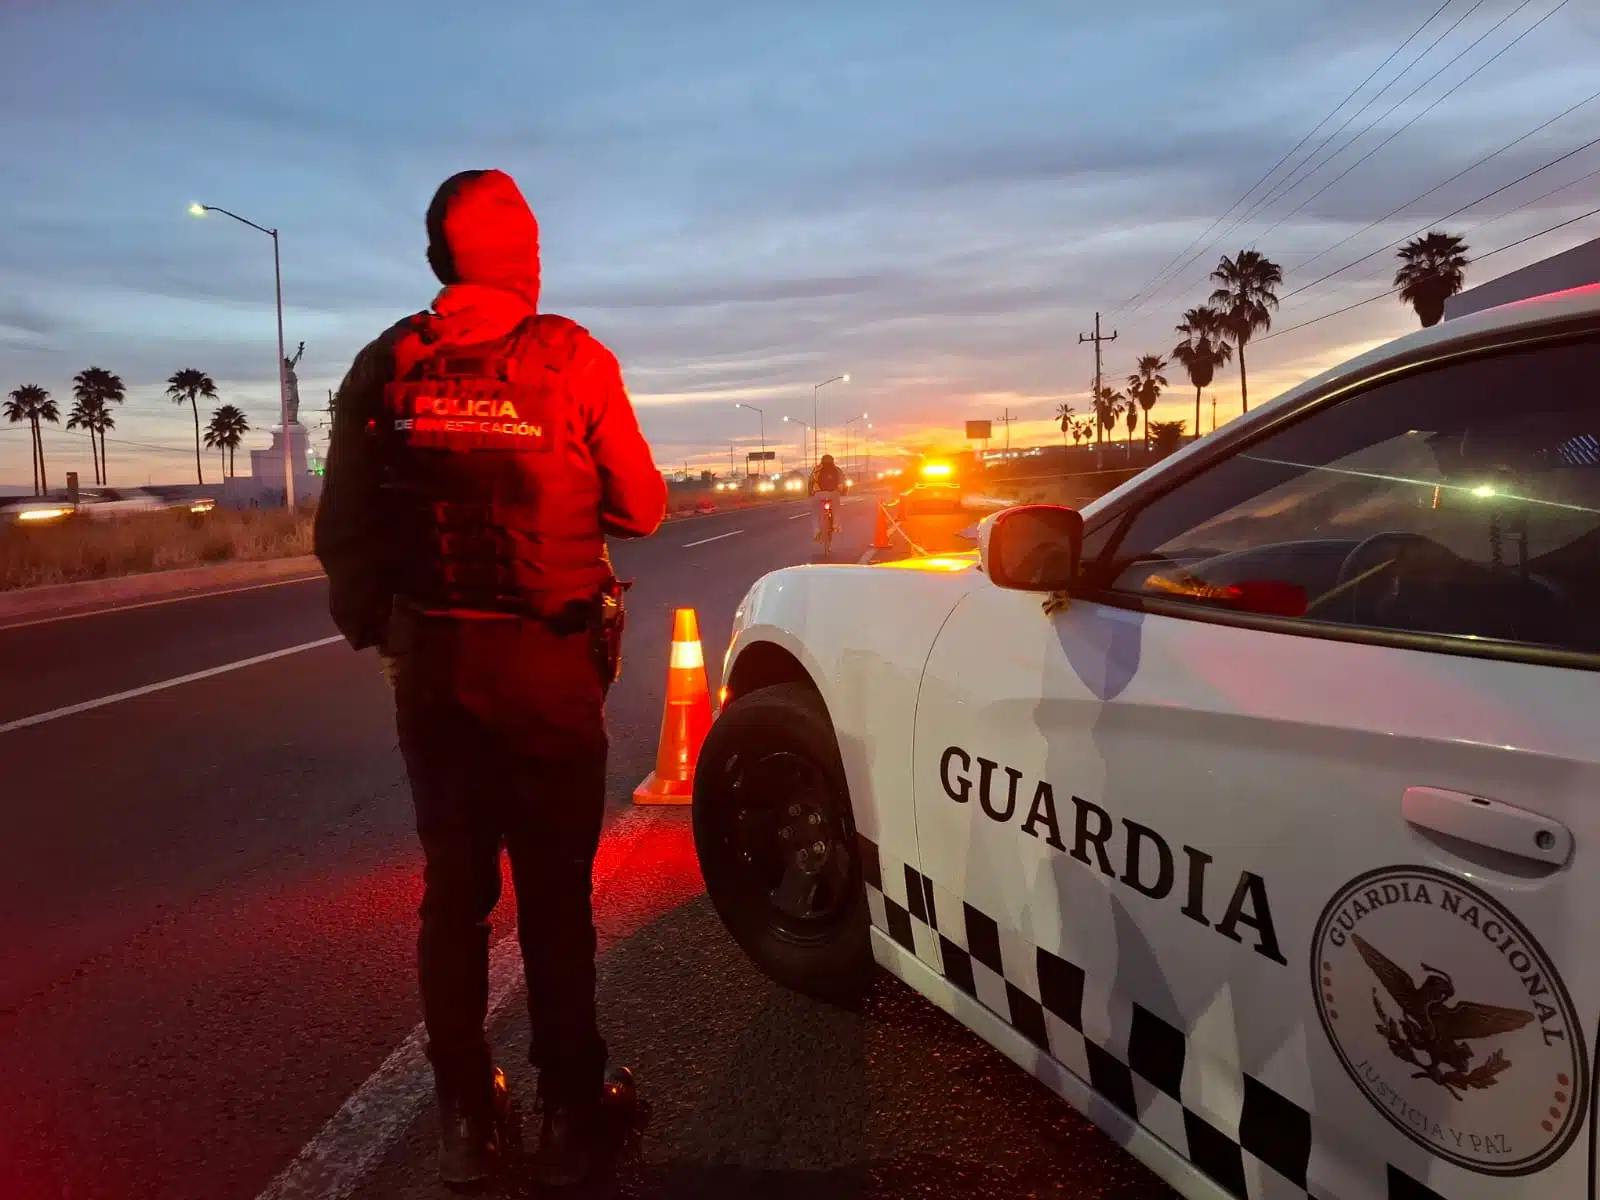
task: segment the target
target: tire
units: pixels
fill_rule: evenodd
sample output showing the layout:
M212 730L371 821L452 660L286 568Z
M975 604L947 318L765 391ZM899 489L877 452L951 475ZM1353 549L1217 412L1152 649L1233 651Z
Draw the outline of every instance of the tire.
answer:
M818 696L805 684L785 683L757 690L732 702L716 720L706 738L696 768L693 808L695 842L708 895L725 928L761 971L784 987L819 998L840 999L861 993L873 976L869 915L854 824L844 772L832 726ZM787 820L797 806L819 814L825 831L825 865L816 877L789 869L790 845L778 839L795 825L774 826L771 856L747 853L752 843L764 847L768 822ZM785 888L767 889L774 866L789 878L827 880L817 891L831 901L824 916L800 918L786 912L777 897ZM786 792L781 782L796 774L805 781ZM759 784L779 777L781 785L763 789Z

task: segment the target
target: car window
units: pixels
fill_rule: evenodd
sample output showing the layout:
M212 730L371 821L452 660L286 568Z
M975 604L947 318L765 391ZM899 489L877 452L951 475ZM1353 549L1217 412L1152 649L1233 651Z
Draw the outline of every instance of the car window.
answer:
M1592 340L1473 358L1375 385L1244 448L1139 510L1093 570L1113 598L1119 593L1359 627L1481 638L1600 654L1600 344Z

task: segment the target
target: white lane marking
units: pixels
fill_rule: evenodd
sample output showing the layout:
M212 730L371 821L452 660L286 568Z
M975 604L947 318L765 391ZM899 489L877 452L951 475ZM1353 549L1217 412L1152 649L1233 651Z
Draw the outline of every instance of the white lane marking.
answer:
M17 730L34 726L127 700L136 698L249 667L305 651L345 641L340 634L256 656L91 700L59 708L0 724L0 735Z
M204 592L192 592L159 599L104 608L92 609L0 625L0 633L88 617L99 616L176 603L231 595L269 588L324 579L323 573L319 573L227 589Z
M685 544L680 548L692 548L727 538L742 533L743 529L737 529Z
M785 518L788 520L797 520L813 515L809 512L801 512Z
M346 1101L296 1157L260 1194L256 1200L342 1200L352 1192L409 1126L433 1089L431 1071L425 1055L426 1031L420 1023ZM516 993L522 981L522 962L516 935L504 935L490 952L488 1027ZM608 841L641 835L653 822L665 819L663 808L630 808L605 830ZM609 868L596 872L592 887L596 894L629 864L629 854L608 855Z

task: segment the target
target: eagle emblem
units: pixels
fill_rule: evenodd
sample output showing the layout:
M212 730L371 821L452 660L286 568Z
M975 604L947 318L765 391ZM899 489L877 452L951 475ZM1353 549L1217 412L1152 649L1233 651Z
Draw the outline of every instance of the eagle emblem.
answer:
M1351 935L1356 949L1399 1011L1398 1018L1389 1014L1377 987L1371 992L1379 1020L1376 1029L1396 1058L1417 1068L1412 1077L1431 1080L1459 1100L1466 1089L1484 1089L1495 1085L1498 1076L1514 1064L1497 1048L1482 1062L1473 1066L1474 1050L1467 1042L1511 1033L1535 1021L1532 1011L1454 999L1456 987L1448 973L1421 962L1423 980L1415 982L1409 972L1382 954L1359 935Z

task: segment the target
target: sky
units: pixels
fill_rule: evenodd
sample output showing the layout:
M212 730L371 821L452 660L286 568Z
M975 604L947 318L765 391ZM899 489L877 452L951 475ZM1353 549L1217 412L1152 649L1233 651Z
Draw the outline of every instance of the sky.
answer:
M1132 0L1099 7L1024 0L989 7L943 0L822 0L804 5L703 0L570 2L188 4L165 0L0 0L0 162L0 391L37 382L69 406L72 375L91 364L117 371L129 386L109 451L112 484L193 480L192 418L164 396L166 377L183 366L204 369L256 427L245 448L265 446L277 413L271 241L225 218L187 216L192 201L223 206L280 231L287 342L303 341L302 418L323 446L326 399L363 343L434 296L421 217L438 182L462 168L500 167L517 178L542 222L545 307L579 320L616 351L659 466L720 469L761 442L796 462L813 383L848 372L820 395L829 448L842 449L841 422L867 412L875 448L961 444L963 421L1013 414L1016 445L1060 438L1051 416L1063 401L1085 412L1094 356L1079 340L1103 313L1105 373L1118 384L1140 354L1168 352L1181 311L1204 300L1217 257L1254 246L1285 267L1279 334L1247 350L1253 402L1417 325L1393 297L1296 327L1388 288L1392 249L1291 297L1287 294L1600 135L1599 97L1369 229L1372 222L1596 93L1600 8L1581 0L1247 0ZM1600 147L1591 148L1443 223L1479 256L1600 204ZM1596 216L1473 265L1468 286L1600 235ZM27 433L0 425L0 485L30 484ZM49 428L47 465L91 477L85 438ZM1207 396L1201 428L1239 412L1238 370L1227 368ZM1194 421L1194 394L1175 365L1155 418ZM1217 225L1219 217L1321 121L1310 142Z

